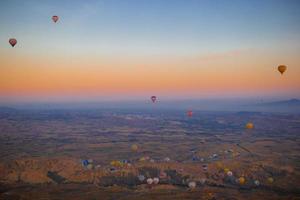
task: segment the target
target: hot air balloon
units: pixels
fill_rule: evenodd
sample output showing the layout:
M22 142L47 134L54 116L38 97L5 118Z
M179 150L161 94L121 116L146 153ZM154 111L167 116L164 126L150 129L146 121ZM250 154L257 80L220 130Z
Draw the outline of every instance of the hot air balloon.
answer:
M150 185L153 183L153 179L152 178L148 178L147 180L147 184Z
M189 182L188 185L189 188L194 189L196 186L196 182L192 181L193 182Z
M244 177L240 177L238 180L238 183L242 185L245 184L246 181Z
M278 71L282 74L287 70L287 66L285 65L279 65L278 67Z
M145 180L145 176L143 175L139 175L138 178L140 182L143 182Z
M17 40L14 38L10 38L9 41L10 45L13 47L17 44Z
M270 184L274 182L274 179L272 177L268 177L267 180L269 184L270 182Z
M55 24L59 19L59 17L55 15L51 17L53 18L52 19L54 22Z
M157 98L156 97L156 96L151 96L151 99L154 104Z
M253 129L254 127L253 123L249 123L251 122L247 123L245 127L247 128L245 129Z
M233 173L230 171L228 171L227 174L227 176L231 176L229 177L233 176Z
M134 143L131 147L131 150L135 152L138 150L138 146L135 144Z
M193 113L191 110L188 110L187 112L187 116L190 117L192 117Z
M88 160L82 160L82 165L86 167L89 163Z
M260 181L259 180L255 180L254 183L257 187L258 186L260 185Z
M89 168L90 170L94 168L92 167L94 167L92 163L90 163L86 166L88 170Z
M153 178L153 182L154 184L158 184L159 183L159 179L160 178L157 177Z

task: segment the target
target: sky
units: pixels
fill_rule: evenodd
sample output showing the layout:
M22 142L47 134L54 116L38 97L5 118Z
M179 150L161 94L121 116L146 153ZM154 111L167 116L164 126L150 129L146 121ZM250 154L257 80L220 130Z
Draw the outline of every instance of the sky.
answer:
M27 101L85 101L149 99L153 94L163 99L244 98L300 98L300 0L253 0L249 1L237 0L72 0L49 1L45 0L0 0L0 102ZM283 76L276 69L281 63L289 66ZM9 38L16 38L18 42L13 49L8 42ZM54 15L59 15L59 20L56 24L50 19Z

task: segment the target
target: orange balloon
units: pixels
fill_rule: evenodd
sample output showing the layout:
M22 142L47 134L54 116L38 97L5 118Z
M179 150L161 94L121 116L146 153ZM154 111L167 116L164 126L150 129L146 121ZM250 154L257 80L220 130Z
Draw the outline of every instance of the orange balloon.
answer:
M254 127L253 123L250 123L250 122L246 124L246 129L253 129Z
M278 71L282 74L287 70L287 66L283 65L279 65L278 67Z
M243 183L244 185L246 181L244 177L240 177L238 180L239 184L243 185Z

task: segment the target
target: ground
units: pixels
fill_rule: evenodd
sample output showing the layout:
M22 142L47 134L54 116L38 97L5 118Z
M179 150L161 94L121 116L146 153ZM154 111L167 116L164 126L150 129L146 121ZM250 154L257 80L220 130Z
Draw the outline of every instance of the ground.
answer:
M184 111L178 110L113 110L26 110L2 109L0 113L0 199L185 199L300 199L300 159L299 155L300 147L300 115L296 114L262 113L258 112L212 112L194 111L193 117L187 117ZM139 181L136 176L143 174L147 178L152 178L166 171L167 177L161 178L159 184L148 186L145 181ZM91 168L82 165L82 160L91 159ZM194 181L198 184L195 189L188 188L188 182ZM254 129L247 130L244 125L249 122L254 123ZM241 177L245 177L245 183L241 184L235 180ZM120 165L111 167L111 161L120 161ZM227 173L228 170L232 171L234 177L229 180ZM130 147L134 144L139 148L135 151ZM254 185L254 180L259 180L260 185ZM207 170L202 166L207 164Z

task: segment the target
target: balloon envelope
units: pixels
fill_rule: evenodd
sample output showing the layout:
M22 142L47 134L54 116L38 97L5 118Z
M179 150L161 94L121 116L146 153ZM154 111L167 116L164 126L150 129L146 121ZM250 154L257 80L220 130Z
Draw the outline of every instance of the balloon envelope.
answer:
M246 181L244 177L240 177L238 180L239 184L243 185L244 183L245 185L245 181Z
M196 187L196 182L189 182L188 185L188 187L193 189L194 188Z
M274 181L275 180L271 177L268 177L267 180L269 183L273 183Z
M157 98L156 97L156 96L151 96L151 99L154 104Z
M283 65L279 65L278 67L278 71L282 74L287 70L287 66Z
M154 184L158 184L159 182L159 178L155 177L154 179L153 177L153 182Z
M246 129L253 129L254 127L253 123L250 123L250 122L246 124Z
M145 176L143 175L139 175L138 177L139 181L143 182L145 180Z
M83 166L87 166L89 164L88 160L83 160L82 163Z
M17 44L17 40L14 38L10 38L9 41L10 45L13 47Z
M191 110L188 110L187 112L187 116L190 117L192 117L193 113Z
M56 23L58 21L59 17L55 15L53 17L52 15L52 20Z
M137 151L138 150L138 146L135 144L134 143L131 147L132 152L133 151Z
M151 185L153 183L153 179L152 178L148 178L147 180L147 184Z

